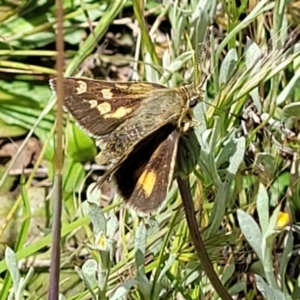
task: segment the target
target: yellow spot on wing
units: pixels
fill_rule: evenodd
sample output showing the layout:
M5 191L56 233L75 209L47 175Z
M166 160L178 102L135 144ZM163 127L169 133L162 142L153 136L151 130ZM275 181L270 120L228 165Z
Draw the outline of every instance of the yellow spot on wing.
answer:
M120 107L116 110L117 111L108 114L108 113L104 115L103 116L104 119L113 118L119 119L125 116L132 111L132 108Z
M101 115L103 115L111 111L111 105L109 103L105 102L103 103L102 103L97 106L97 110L99 111Z
M95 108L97 106L98 102L97 100L90 100L88 101L90 105L90 108Z
M81 94L86 92L87 90L87 83L83 81L79 80L77 81L78 87L76 88L77 94Z
M144 192L148 198L151 194L155 185L157 176L155 172L153 172L145 170L140 177L138 181L138 185L140 185L144 191Z
M113 95L113 94L110 89L103 89L100 91L102 94L103 98L108 99L112 99Z

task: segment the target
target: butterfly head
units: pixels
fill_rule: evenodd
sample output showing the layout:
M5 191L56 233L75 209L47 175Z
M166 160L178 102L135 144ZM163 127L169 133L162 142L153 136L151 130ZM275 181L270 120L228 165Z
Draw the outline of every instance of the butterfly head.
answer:
M194 82L193 84L192 82L191 84L184 86L186 94L187 94L187 108L189 109L194 108L197 104L203 100L203 91L202 86L195 86Z

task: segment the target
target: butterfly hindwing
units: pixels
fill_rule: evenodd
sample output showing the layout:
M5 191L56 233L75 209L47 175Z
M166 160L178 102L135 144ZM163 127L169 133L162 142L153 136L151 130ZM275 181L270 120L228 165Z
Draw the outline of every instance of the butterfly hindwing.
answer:
M160 131L160 137L156 137L148 140L144 145L133 151L114 173L113 178L120 194L128 205L140 212L147 213L158 209L165 199L168 191L169 186L173 178L179 138L180 135L178 131L173 129L169 126L165 126Z

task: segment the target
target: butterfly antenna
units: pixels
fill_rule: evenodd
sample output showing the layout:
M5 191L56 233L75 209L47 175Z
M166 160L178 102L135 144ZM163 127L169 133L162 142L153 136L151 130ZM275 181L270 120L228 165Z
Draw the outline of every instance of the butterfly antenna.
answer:
M195 58L194 71L194 75L196 86L199 86L199 77L201 74L201 60L203 53L203 44L200 48L199 53L197 50L198 47L196 47Z

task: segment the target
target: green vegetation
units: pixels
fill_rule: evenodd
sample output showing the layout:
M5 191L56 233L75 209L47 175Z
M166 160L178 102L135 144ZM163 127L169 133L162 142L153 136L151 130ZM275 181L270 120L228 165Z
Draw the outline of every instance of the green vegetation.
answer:
M300 299L300 283L298 257L300 205L299 154L300 78L300 50L298 26L300 22L300 1L240 1L239 6L233 1L148 1L144 7L141 1L110 0L99 1L66 0L64 6L65 76L81 76L109 80L143 80L171 87L204 80L205 100L195 108L195 118L200 122L195 131L201 150L196 169L190 176L190 186L194 200L195 213L210 260L228 292L237 299ZM53 1L8 1L3 1L0 12L0 212L1 259L0 299L48 299L51 236L50 231L52 212L54 171L56 102L47 82L57 74L55 67L56 9ZM92 188L104 169L93 162L98 150L93 139L87 136L66 113L64 123L63 209L62 216L60 291L65 299L188 299L220 299L214 290L193 247L176 182L172 186L165 204L159 212L141 220L134 211L127 208L107 183L99 190Z

